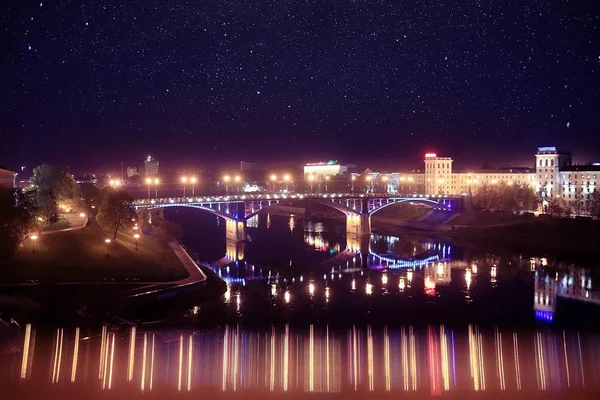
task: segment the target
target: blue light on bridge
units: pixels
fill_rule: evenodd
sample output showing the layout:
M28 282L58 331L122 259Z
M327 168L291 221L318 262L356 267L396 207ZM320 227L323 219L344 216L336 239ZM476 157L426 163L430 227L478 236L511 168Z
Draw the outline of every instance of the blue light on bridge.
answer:
M536 310L535 315L536 320L537 320L545 322L552 322L553 318L553 312L549 311L546 311Z

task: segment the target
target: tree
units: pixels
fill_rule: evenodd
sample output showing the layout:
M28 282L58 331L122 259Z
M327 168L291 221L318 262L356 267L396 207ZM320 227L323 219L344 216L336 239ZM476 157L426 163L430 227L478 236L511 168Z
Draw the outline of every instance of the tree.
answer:
M34 169L32 181L37 188L36 203L39 208L48 221L52 220L54 215L58 214L58 204L67 209L71 209L75 208L78 196L75 182L72 175L69 172L69 168L65 166L59 166L47 164L42 164Z
M79 192L83 206L90 212L91 212L93 206L98 207L102 202L105 193L101 189L94 185L90 183L82 183L79 187Z
M566 203L563 199L557 198L552 198L548 203L547 209L547 213L552 216L559 217L564 217L570 215L570 210Z
M0 191L0 260L11 257L16 250L26 237L28 235L36 231L37 225L35 221L35 214L36 212L35 203L31 195L18 190L8 189L1 188Z
M600 219L600 192L596 190L591 194L590 199L589 212L591 217L595 219Z
M134 223L137 219L137 215L132 205L133 201L133 198L123 191L110 191L105 195L99 208L98 213L96 218L99 225L108 232L113 235L113 241L116 237L119 229L124 228L132 227Z

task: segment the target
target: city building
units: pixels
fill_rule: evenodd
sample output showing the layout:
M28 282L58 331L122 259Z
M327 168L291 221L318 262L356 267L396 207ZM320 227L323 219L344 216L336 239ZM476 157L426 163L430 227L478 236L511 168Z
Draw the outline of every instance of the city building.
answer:
M560 169L570 166L572 162L572 153L559 151L554 147L539 147L536 156L536 170L537 178L536 191L540 194L542 198L550 198L560 194L559 187L559 173Z
M136 166L132 167L127 167L126 171L128 179L139 174L139 168Z
M427 194L449 194L453 192L454 184L452 180L452 166L453 160L449 157L439 157L434 153L427 153L425 156L425 189Z
M148 155L146 159L144 164L145 168L145 175L154 175L158 174L159 168L159 161L153 158L152 156Z
M593 194L598 191L597 184L600 174L600 163L583 165L568 165L559 169L559 179L557 182L557 196L561 197L572 212L576 215L585 215L589 213Z
M304 166L304 175L305 179L308 179L308 176L314 176L315 179L320 179L326 176L345 176L348 172L348 166L338 164L337 161L331 160L327 162L309 163Z
M16 187L16 183L15 178L16 180L17 173L8 170L2 169L0 169L0 187L3 188L12 188Z

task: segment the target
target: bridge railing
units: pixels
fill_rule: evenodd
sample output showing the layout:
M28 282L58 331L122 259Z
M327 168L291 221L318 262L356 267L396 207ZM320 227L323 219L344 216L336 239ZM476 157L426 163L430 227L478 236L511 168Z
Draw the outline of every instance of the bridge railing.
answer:
M387 193L358 194L350 193L293 193L287 194L265 193L253 194L214 196L172 197L139 199L134 201L135 205L177 204L192 203L208 203L231 202L236 202L258 200L277 200L300 199L326 199L347 198L390 199L407 199L414 198L415 200L422 199L456 199L463 196L438 195L430 195L414 193L391 194Z

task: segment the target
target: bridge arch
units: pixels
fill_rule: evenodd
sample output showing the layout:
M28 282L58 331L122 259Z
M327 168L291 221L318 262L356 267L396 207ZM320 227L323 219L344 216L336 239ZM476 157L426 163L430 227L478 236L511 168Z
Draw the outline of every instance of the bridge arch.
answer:
M383 209L393 205L404 203L418 203L429 206L433 209L441 209L449 212L450 208L447 205L435 200L427 198L400 198L398 199L394 199L370 211L369 210L369 215L373 215Z
M156 209L160 209L176 207L189 208L193 208L206 211L223 219L226 221L236 221L232 216L225 213L224 212L207 207L196 204L187 204L173 203L174 204L165 203L163 204L157 204L147 207L142 207L136 206L136 211L142 209L150 211Z
M319 203L327 206L335 210L340 212L346 216L360 215L359 213L352 209L348 208L341 204L336 202L318 198L311 199L311 201ZM301 198L296 199L294 198L289 198L285 199L270 200L270 202L272 204L262 205L256 210L246 215L246 219L249 219L257 215L260 211L266 210L275 206L280 205L280 201L289 201L304 200Z

